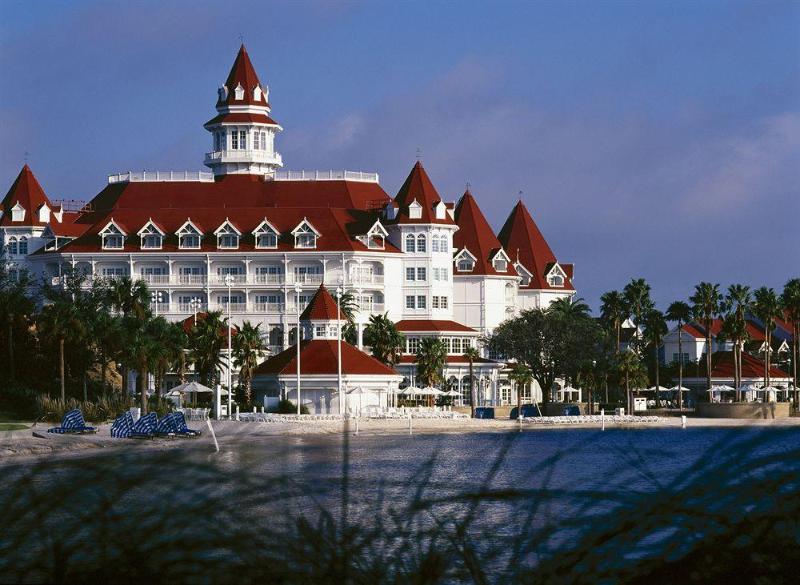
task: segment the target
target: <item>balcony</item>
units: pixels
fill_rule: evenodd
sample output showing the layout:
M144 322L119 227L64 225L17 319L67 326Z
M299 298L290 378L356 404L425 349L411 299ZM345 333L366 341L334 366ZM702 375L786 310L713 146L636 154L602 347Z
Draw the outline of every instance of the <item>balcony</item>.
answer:
M206 153L205 158L205 164L209 166L220 163L261 163L282 166L282 158L280 154L264 150L238 150L225 150Z
M290 284L313 285L320 285L323 281L323 274L310 274L296 273L290 276L292 277L286 281Z
M138 172L128 171L128 172L113 174L108 176L108 184L135 182L189 182L214 182L214 176L212 172L198 171L144 171Z
M227 286L227 281L226 281L229 277L232 279L231 284L236 285L247 284L247 275L243 274L230 274L228 275L212 275L209 279L209 284Z
M182 314L192 314L196 311L199 312L205 312L207 309L207 305L203 303L198 304L197 307L189 303L173 303L170 307L170 312Z
M166 274L148 274L146 275L140 275L139 279L144 281L149 285L161 285L170 284L170 275Z
M357 287L365 285L382 285L384 282L384 275L380 274L351 274L348 281L348 285Z
M250 281L254 284L283 284L285 280L283 274L256 274L251 276Z
M379 177L378 173L374 173L358 171L349 171L345 170L339 171L330 170L326 171L293 171L288 170L284 171L276 171L272 180L281 181L321 181L342 180L362 182L379 183Z
M214 303L210 310L221 311L223 314L223 316L228 313L229 309L231 314L240 314L248 312L248 307L247 303L241 303L234 302L230 303Z
M260 303L252 303L252 312L256 313L279 314L283 313L285 310L285 304L281 303Z

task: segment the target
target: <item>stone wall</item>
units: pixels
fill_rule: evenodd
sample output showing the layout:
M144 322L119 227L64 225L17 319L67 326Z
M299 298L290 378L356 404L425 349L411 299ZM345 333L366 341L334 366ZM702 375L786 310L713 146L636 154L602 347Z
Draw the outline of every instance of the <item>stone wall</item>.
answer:
M786 418L790 416L790 405L787 401L778 403L696 403L695 416L703 418L723 418L746 419L765 419Z

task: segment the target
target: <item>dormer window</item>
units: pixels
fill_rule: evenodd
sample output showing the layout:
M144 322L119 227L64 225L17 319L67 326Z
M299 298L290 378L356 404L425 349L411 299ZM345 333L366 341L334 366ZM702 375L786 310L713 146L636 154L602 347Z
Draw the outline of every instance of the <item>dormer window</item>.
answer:
M378 249L380 250L385 249L385 239L388 233L378 219L372 226L365 235L357 237L368 249Z
M235 89L235 99L238 100L243 100L244 98L244 88L240 85L242 84L237 84L237 86Z
M46 204L42 204L39 209L39 222L44 223L48 223L50 220L50 214L51 210Z
M108 250L118 250L124 248L125 233L112 220L99 232L102 240L102 248Z
M527 286L531 283L532 273L525 268L521 263L518 262L513 265L515 269L520 278L520 285Z
M217 237L217 245L218 249L238 249L240 232L236 228L227 218L224 223L214 232Z
M141 249L162 249L163 233L151 220L138 232L141 240Z
M258 249L277 249L279 232L275 226L268 222L266 217L262 222L252 233L255 238L255 247Z
M420 204L415 200L409 205L409 219L421 219L422 208Z
M190 250L200 249L202 233L189 219L176 233L178 238L179 249Z
M292 233L295 238L295 248L302 249L311 249L316 248L316 241L320 234L305 218Z
M476 259L467 249L463 249L456 257L456 268L458 272L471 272L475 269Z
M444 202L440 201L435 205L435 213L436 219L445 219L446 215L446 206Z
M564 287L566 275L561 267L556 263L552 267L547 274L547 281L550 286L555 287Z
M13 222L20 222L24 220L26 211L24 207L18 202L12 207L11 212L11 218Z
M492 259L492 265L495 271L500 272L506 272L508 268L509 259L505 253L502 249L499 249Z
M219 101L224 101L227 99L228 95L228 91L226 86L223 86L218 89L218 97Z
M260 87L261 86L256 86L253 91L253 97L254 101L261 101L262 97L262 91Z

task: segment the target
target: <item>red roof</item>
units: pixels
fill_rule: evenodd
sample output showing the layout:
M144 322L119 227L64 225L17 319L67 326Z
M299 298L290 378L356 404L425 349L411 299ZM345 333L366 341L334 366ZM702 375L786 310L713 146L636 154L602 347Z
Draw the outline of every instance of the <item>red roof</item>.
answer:
M195 316L192 315L180 322L182 328L183 328L187 335L191 334L193 328L195 324ZM208 317L208 312L197 312L196 319L197 323L201 323ZM225 325L218 330L219 336L227 338L228 329ZM231 329L231 336L235 337L238 332L237 326L233 325ZM222 318L226 320L226 316L223 313Z
M574 290L572 283L572 268L567 265L561 265L567 275L563 287L551 287L547 281L546 276L548 269L557 261L553 252L522 201L519 201L507 219L500 232L498 238L513 262L519 261L528 271L534 273L527 288L538 289Z
M734 378L734 367L733 352L729 351L723 352L716 352L712 354L712 378ZM761 360L743 351L742 358L741 370L743 378L764 378L764 362ZM770 376L774 378L789 378L791 375L776 367L771 364L770 371ZM705 364L705 360L701 360L701 367Z
M446 358L446 363L452 365L469 365L469 361L462 355L448 355ZM478 365L483 364L494 364L498 367L503 367L502 363L492 360L480 357L473 360L473 363ZM400 364L416 364L416 355L403 355L397 363Z
M323 321L333 321L337 320L337 304L324 285L322 283L299 318L304 321L316 320Z
M257 75L244 45L242 44L225 83L227 90L227 96L225 100L218 100L217 105L218 107L225 104L230 105L255 105L269 107L264 92ZM240 100L235 100L235 89L239 84L244 90L244 99ZM255 100L253 91L257 86L261 86L262 92L259 100Z
M25 164L4 198L2 202L3 215L0 219L0 226L43 226L46 224L39 221L38 209L45 203L52 211L53 206L29 166ZM24 220L19 222L12 222L11 210L18 202L26 211Z
M302 341L300 348L301 357L300 361L301 375L311 375L338 374L338 363L337 340L314 339ZM397 372L376 359L348 343L341 341L342 357L342 373L348 375L398 376ZM295 345L286 350L266 360L256 368L255 375L295 375L297 366L296 357L297 349Z
M277 126L279 124L266 114L240 113L221 113L204 124L204 128L219 123L229 123L233 124L242 123L255 123L273 125Z
M477 333L476 330L451 320L424 320L404 319L395 324L398 331L405 332L462 332Z
M419 160L414 166L406 180L401 187L395 199L399 208L396 223L414 223L429 224L433 223L446 224L454 224L449 214L445 211L444 218L436 219L435 206L442 200ZM421 207L421 216L417 219L410 219L409 214L409 207L415 200Z
M453 272L455 276L464 275L491 275L518 276L510 260L507 264L507 270L500 272L496 271L492 263L492 259L501 249L501 245L471 193L467 190L459 201L455 209L455 220L460 229L454 234L454 247L458 250L465 248L478 259L472 272L466 273Z

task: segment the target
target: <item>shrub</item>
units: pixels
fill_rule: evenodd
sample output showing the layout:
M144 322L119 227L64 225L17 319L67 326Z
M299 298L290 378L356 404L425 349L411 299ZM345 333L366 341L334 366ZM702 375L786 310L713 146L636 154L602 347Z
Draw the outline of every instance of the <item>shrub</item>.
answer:
M279 402L277 408L277 413L282 414L297 414L297 405L288 399L284 399ZM301 414L309 414L309 411L307 407L303 405L301 408Z
M125 397L117 395L99 397L96 401L81 401L71 398L63 400L45 395L36 396L37 418L49 421L60 422L66 412L75 408L80 409L85 421L101 423L114 418L134 405L130 397Z
M7 412L12 415L23 419L35 417L37 412L37 393L29 387L17 384L5 386L0 394L0 409Z

